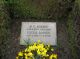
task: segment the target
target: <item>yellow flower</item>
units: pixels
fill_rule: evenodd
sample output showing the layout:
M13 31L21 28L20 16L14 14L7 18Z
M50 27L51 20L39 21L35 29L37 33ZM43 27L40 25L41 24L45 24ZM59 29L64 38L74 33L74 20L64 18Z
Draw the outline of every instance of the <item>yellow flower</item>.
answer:
M34 43L33 46L36 46L37 44L38 43Z
M30 51L38 49L37 48L37 46L36 46L32 45L34 46L29 46L29 48L27 49L30 53Z
M50 47L50 45L47 46Z
M25 59L31 59L33 55L31 52L29 53L25 53L24 56L25 54Z
M52 47L51 51L55 51L54 50Z
M25 59L28 59L27 55L26 57L25 55Z
M28 51L27 47L24 51L24 52L28 52Z
M48 51L44 48L40 48L42 49L38 49L37 52L38 55L45 56L45 57L49 55L45 53Z
M23 57L23 55L25 55L25 59L35 59L35 52L37 52L37 55L38 55L42 57L45 59L44 57L49 57L49 59L57 59L57 54L53 54L51 56L49 54L47 54L47 51L51 49L51 51L54 51L53 47L52 49L50 48L51 47L50 45L46 45L46 46L44 45L45 44L40 42L40 40L38 40L38 43L34 43L34 44L27 47L26 49L18 53L18 57L16 57L16 59L19 59L19 56L22 56ZM25 52L23 53L23 52ZM50 56L50 57L49 56Z
M30 52L29 54L28 52L28 56L32 56L34 55Z
M57 59L57 54L52 54L49 58L50 59L54 59L52 58Z
M37 53L40 55L41 54L40 50L38 48Z
M38 44L39 43L42 41L38 40Z
M18 57L15 58L18 59Z
M40 44L37 46L44 47L44 44Z
M24 53L20 52L19 51L18 56L23 56L23 54Z

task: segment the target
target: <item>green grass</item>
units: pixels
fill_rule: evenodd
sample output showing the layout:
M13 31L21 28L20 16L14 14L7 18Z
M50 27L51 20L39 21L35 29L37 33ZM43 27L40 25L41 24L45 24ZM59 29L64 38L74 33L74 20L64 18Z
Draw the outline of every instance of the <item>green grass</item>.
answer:
M77 0L77 1L79 5L80 8L80 0Z

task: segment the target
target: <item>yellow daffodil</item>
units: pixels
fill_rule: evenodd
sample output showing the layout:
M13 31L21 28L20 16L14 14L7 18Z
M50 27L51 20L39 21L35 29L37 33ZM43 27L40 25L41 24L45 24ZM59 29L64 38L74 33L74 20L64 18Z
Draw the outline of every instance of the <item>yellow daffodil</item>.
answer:
M15 58L18 59L18 56Z
M27 55L26 57L25 55L25 59L28 59Z
M28 56L32 56L34 55L30 52L29 54L28 52Z
M23 54L24 53L20 52L19 51L18 56L23 56Z
M57 59L57 54L52 54L49 59L54 59L52 58Z
M55 51L54 50L52 47L51 51Z
M38 40L38 44L39 43L42 41Z
M29 46L24 50L19 52L17 57L15 58L18 59L19 59L20 55L23 59L23 57L26 59L35 59L35 55L42 56L40 57L43 59L46 59L48 56L49 59L54 59L52 58L57 59L57 54L52 54L51 56L48 54L47 53L50 49L50 51L54 51L53 47L52 49L50 45L44 45L44 44L39 41L41 40L38 40L38 43L34 43L34 44ZM36 53L37 54L35 54L35 53ZM51 57L49 57L49 56L50 56ZM45 58L45 57L46 57L46 58Z

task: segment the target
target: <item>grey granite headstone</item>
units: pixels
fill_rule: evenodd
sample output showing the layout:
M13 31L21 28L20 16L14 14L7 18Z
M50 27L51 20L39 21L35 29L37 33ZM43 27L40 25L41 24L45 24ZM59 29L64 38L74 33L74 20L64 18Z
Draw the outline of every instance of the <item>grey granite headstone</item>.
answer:
M57 45L57 41L56 28L56 22L22 22L21 32L20 45L24 45L33 43L38 41L39 40L45 44L56 45Z

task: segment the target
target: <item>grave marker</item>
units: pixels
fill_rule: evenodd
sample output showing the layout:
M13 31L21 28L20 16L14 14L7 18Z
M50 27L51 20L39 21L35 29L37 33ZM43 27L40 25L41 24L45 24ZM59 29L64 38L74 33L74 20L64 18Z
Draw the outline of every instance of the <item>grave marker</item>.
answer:
M22 22L21 32L20 45L26 45L27 43L30 44L38 41L39 40L45 44L57 45L57 41L56 28L56 22Z

